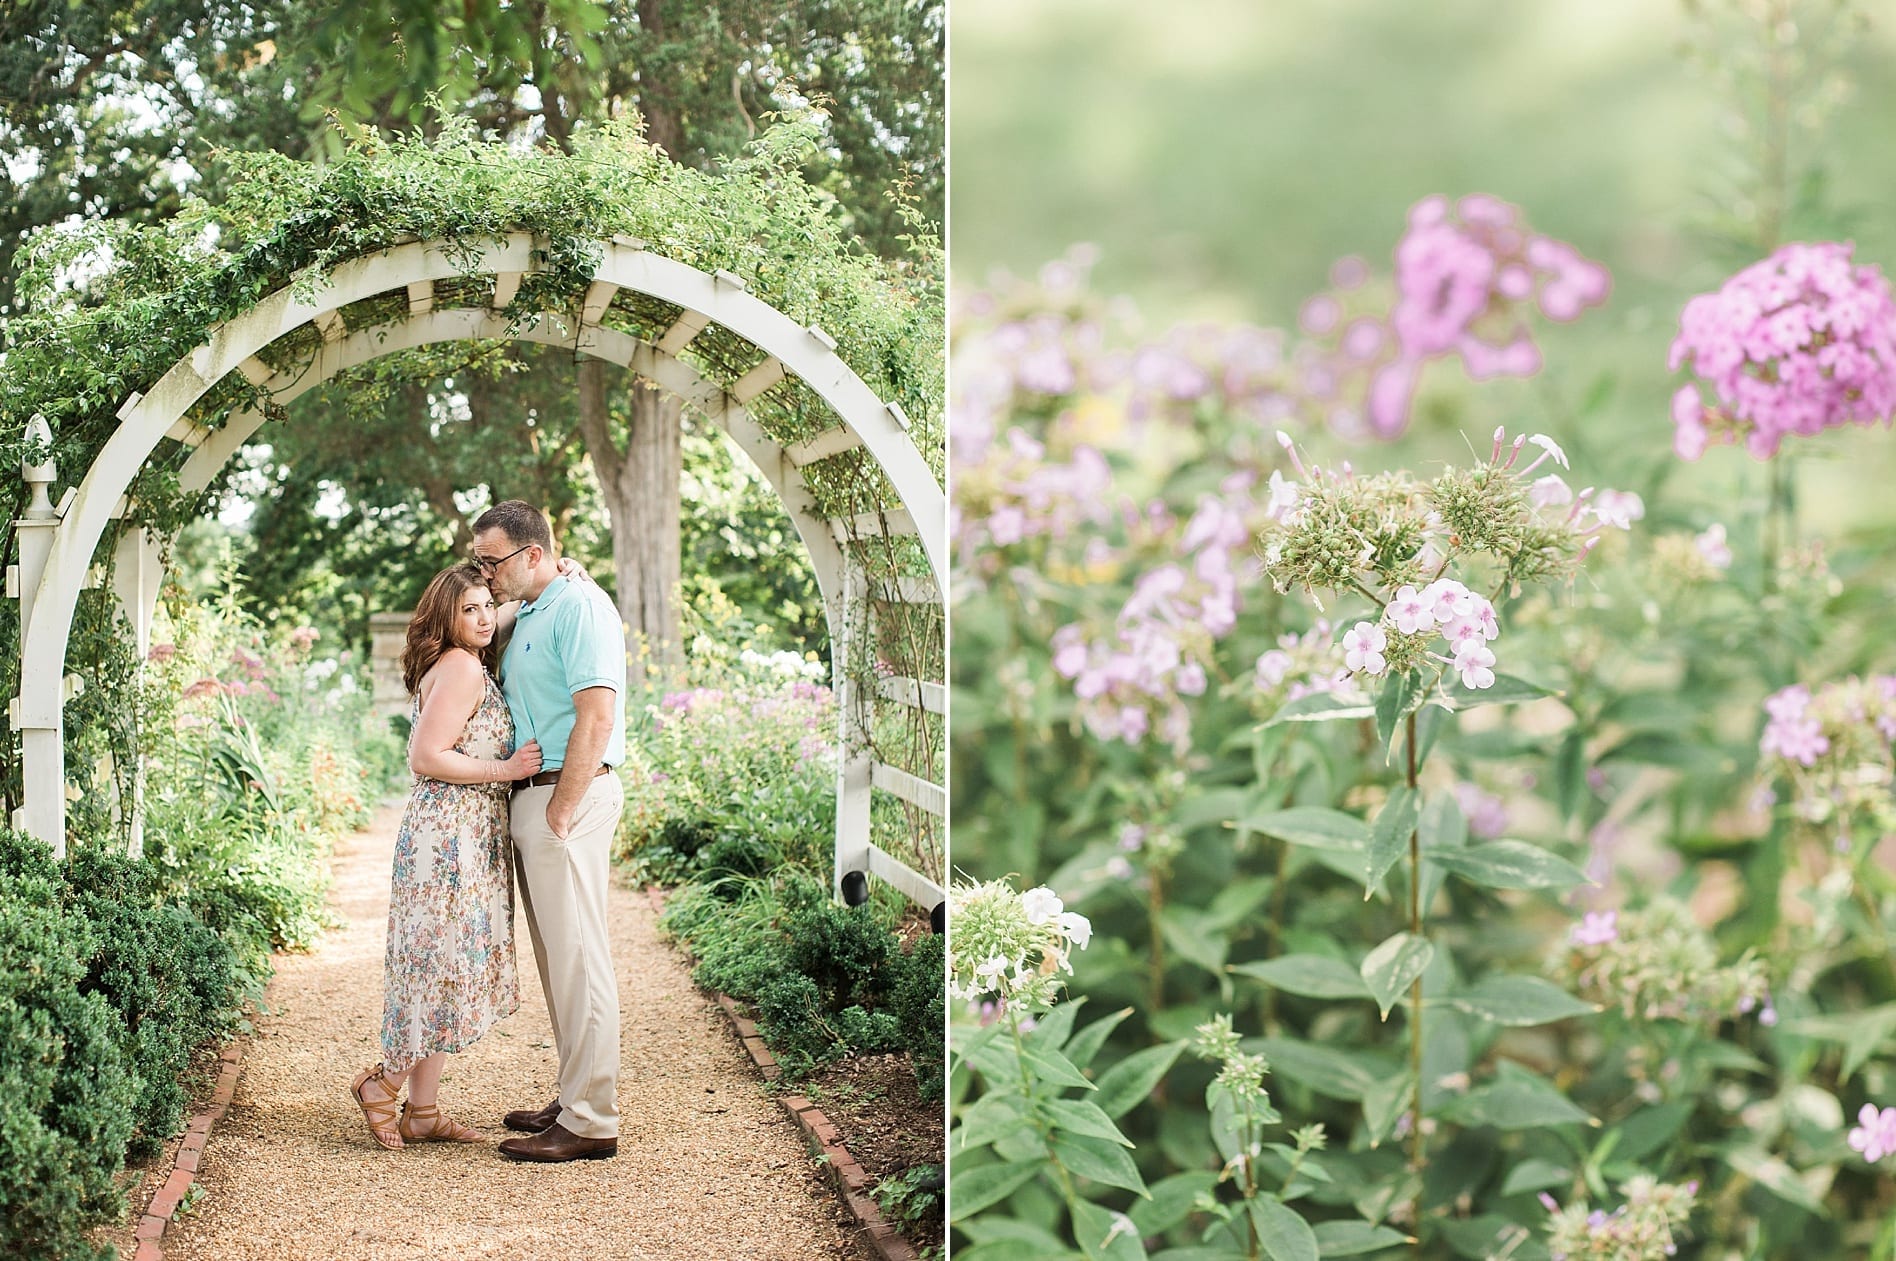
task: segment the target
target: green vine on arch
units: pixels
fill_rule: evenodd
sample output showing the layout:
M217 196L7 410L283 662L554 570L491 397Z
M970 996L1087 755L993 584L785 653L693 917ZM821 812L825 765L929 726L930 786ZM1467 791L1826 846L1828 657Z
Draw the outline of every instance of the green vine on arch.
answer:
M867 253L842 234L833 198L804 182L798 169L819 135L807 120L782 120L712 174L680 165L646 143L634 122L611 123L575 137L571 152L513 147L482 139L465 119L443 118L436 137L361 138L323 166L268 153L219 153L221 200L191 200L176 217L154 226L98 221L44 228L29 242L0 353L0 464L16 469L26 453L26 423L37 413L51 424L61 481L52 498L78 482L118 425L117 411L228 322L286 284L312 295L324 273L341 263L417 239L465 250L470 274L481 246L524 230L545 250L505 313L518 320L546 311L576 317L604 240L633 236L654 252L703 271L725 270L744 278L750 293L801 325L818 324L837 342L837 353L880 398L897 403L912 421L910 436L939 480L944 477L942 260L935 236L917 226L910 256L895 265ZM66 667L83 678L88 704L68 712L67 773L85 792L103 739L122 766L135 754L135 724L102 722L96 715L132 712L123 636L109 616L76 616ZM190 448L167 441L133 483L131 525L148 525L164 539L209 509L216 491L188 494L177 480ZM752 412L770 437L791 443L835 424L813 391L791 380L753 401ZM831 462L811 478L822 507L896 505L892 489L873 462ZM260 389L232 371L194 407L188 419L214 430L246 406L280 414ZM684 355L706 377L727 385L748 368L740 342L715 326ZM280 370L312 356L320 338L304 328L264 349L260 357ZM10 810L21 798L18 757L9 740L0 756L0 789ZM0 668L18 678L18 618L0 619ZM10 519L25 506L26 488L9 477L0 495ZM895 549L864 547L871 571L895 572ZM605 322L638 324L637 302L618 302ZM114 539L106 538L94 560L109 572Z

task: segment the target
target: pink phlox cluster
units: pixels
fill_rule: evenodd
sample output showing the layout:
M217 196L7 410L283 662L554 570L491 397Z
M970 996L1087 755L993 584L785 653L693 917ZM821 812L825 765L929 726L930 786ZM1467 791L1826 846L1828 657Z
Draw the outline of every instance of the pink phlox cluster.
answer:
M1875 1105L1866 1103L1859 1113L1859 1125L1848 1132L1847 1139L1850 1147L1861 1154L1868 1163L1876 1164L1889 1154L1896 1153L1896 1107L1886 1107L1879 1110Z
M1305 302L1299 319L1305 333L1323 343L1295 356L1301 367L1300 386L1312 411L1329 405L1333 425L1346 431L1363 425L1379 437L1395 436L1407 426L1422 370L1431 361L1455 357L1472 379L1532 376L1543 362L1528 325L1532 315L1564 322L1605 301L1611 282L1606 269L1563 242L1531 231L1517 207L1488 195L1473 194L1452 204L1443 196L1430 196L1412 207L1394 258L1395 301L1386 313L1366 311L1346 293L1362 284L1360 259L1331 277L1335 288Z
M1760 459L1774 456L1785 437L1851 424L1888 423L1896 409L1896 307L1887 278L1873 265L1855 265L1850 242L1790 243L1731 277L1715 292L1696 296L1685 305L1668 361L1671 370L1689 369L1698 379L1680 387L1672 401L1675 452L1683 459L1696 459L1714 442L1743 440L1749 452Z
M1433 654L1434 659L1452 666L1468 688L1483 689L1494 685L1496 657L1489 645L1499 634L1499 626L1492 603L1456 580L1443 578L1430 583L1420 590L1409 584L1399 588L1383 611L1379 627L1361 621L1346 637L1346 666L1373 675L1382 673L1382 650L1387 647L1386 628L1407 635L1424 635L1437 631L1446 642L1452 655ZM1373 654L1350 650L1350 635L1356 635L1358 649L1374 643Z
M1279 423L1294 411L1283 332L1256 326L1197 323L1177 326L1158 338L1120 354L1106 356L1101 365L1102 383L1124 387L1126 419L1137 424L1152 421L1190 423L1200 405L1210 404L1220 411L1262 423Z
M1601 946L1618 939L1617 912L1611 910L1602 912L1587 912L1581 923L1574 926L1570 933L1570 941L1576 946Z
M957 497L951 509L951 531L964 569L993 568L999 561L987 561L983 554L992 548L1008 548L1036 538L1065 539L1082 526L1103 524L1111 518L1112 473L1099 449L1085 444L1074 446L1066 460L1048 460L1046 446L1017 426L1007 432L1004 442L956 469Z
M1577 1202L1564 1208L1545 1191L1537 1196L1548 1212L1549 1255L1556 1261L1657 1261L1678 1254L1677 1233L1685 1227L1696 1205L1697 1180L1681 1184L1663 1184L1649 1174L1636 1174L1624 1183L1625 1203L1610 1212Z
M1289 703L1311 694L1330 693L1347 700L1360 699L1363 694L1346 664L1332 622L1319 618L1304 633L1287 632L1279 636L1278 646L1260 655L1254 665L1253 678L1259 692L1269 694L1283 689L1282 702Z
M1212 646L1235 629L1241 604L1235 557L1248 551L1258 507L1250 496L1248 476L1229 478L1221 495L1205 495L1172 546L1174 558L1138 576L1108 638L1094 638L1079 624L1064 625L1054 635L1052 664L1057 674L1073 681L1082 719L1096 738L1139 744L1156 726L1159 737L1174 748L1182 748L1190 736L1190 714L1181 698L1202 695L1208 687L1207 665Z
M1896 675L1874 675L1866 677L1850 676L1813 687L1797 683L1765 698L1766 723L1759 744L1762 756L1780 760L1762 769L1768 774L1786 774L1794 786L1793 806L1797 816L1814 824L1856 816L1886 831L1896 827L1896 809L1889 792L1896 779ZM1835 830L1839 845L1847 848L1849 828Z
M1798 684L1787 687L1767 698L1764 704L1769 719L1760 740L1760 751L1767 756L1776 756L1810 768L1831 746L1818 718L1809 714L1811 692L1807 685Z

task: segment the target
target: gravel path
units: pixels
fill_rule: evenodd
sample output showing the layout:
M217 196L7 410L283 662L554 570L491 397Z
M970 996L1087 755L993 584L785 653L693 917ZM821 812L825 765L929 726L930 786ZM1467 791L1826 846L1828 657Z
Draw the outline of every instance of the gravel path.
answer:
M524 918L516 925L523 1004L517 1013L448 1065L440 1096L449 1113L489 1134L485 1146L427 1144L384 1152L369 1136L347 1090L354 1073L376 1060L390 864L400 808L384 807L369 828L339 845L330 907L342 922L310 955L282 957L228 1114L211 1136L198 1177L205 1194L165 1234L166 1261L382 1261L399 1258L613 1259L723 1261L803 1261L810 1258L874 1258L809 1157L791 1121L768 1099L716 1007L696 990L681 959L658 936L647 900L629 890L613 890L614 949L622 1000L621 1141L616 1159L541 1166L506 1161L494 1151L504 1110L543 1104L552 1095L556 1061Z

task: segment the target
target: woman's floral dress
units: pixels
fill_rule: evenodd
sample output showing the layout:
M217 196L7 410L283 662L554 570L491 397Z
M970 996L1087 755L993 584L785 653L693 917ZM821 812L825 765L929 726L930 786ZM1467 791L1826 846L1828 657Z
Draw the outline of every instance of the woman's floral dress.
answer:
M431 1053L461 1051L519 1006L513 929L513 884L507 784L455 784L417 776L404 815L394 855L385 972L385 1011L381 1035L387 1070L400 1073ZM511 754L514 736L510 711L497 684L488 676L482 698L454 749L476 759L499 760ZM417 696L410 717L418 726L420 702Z

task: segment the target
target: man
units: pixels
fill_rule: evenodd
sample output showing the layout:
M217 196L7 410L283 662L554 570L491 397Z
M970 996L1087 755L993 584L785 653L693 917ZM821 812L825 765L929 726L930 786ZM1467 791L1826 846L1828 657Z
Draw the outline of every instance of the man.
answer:
M624 631L614 605L598 587L561 577L548 526L541 511L522 501L506 501L483 513L474 524L473 555L500 601L522 600L502 662L502 688L514 718L516 741L539 740L544 770L514 785L510 823L527 922L549 1011L559 1063L558 1097L543 1109L508 1112L503 1124L526 1134L499 1143L502 1154L541 1163L616 1156L618 1126L619 1008L607 920L610 850L623 806L623 787L611 771L624 757Z

